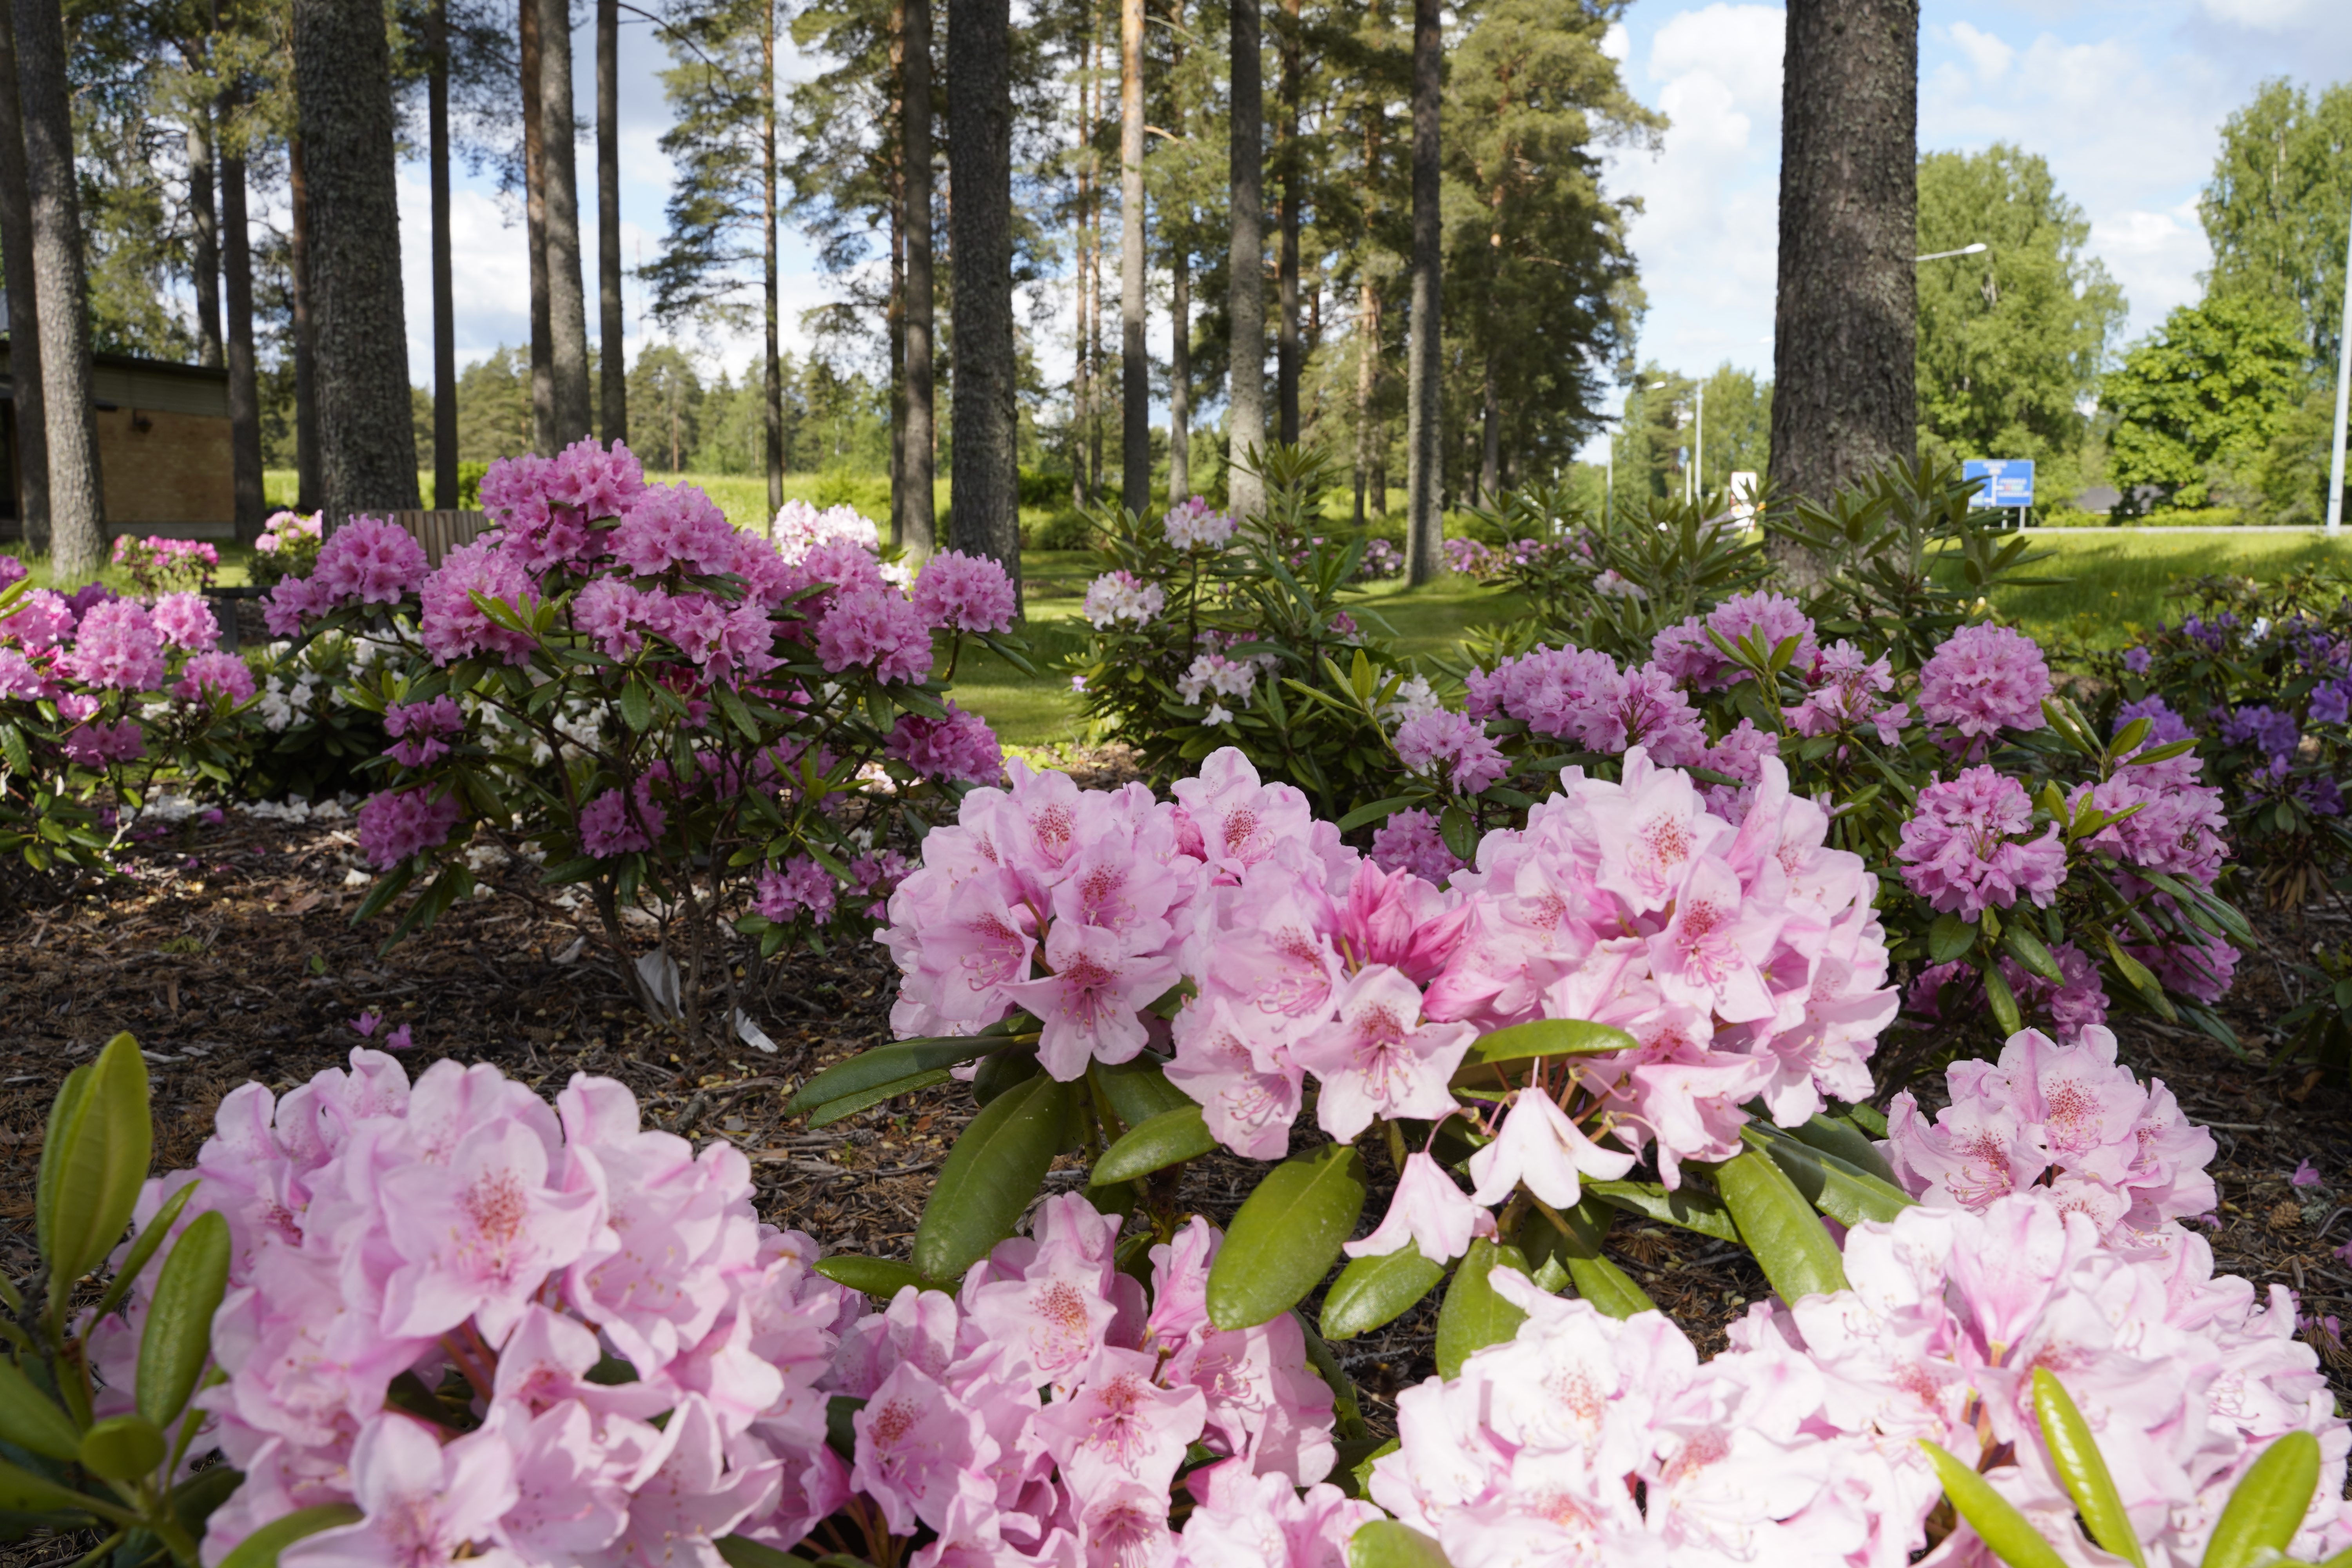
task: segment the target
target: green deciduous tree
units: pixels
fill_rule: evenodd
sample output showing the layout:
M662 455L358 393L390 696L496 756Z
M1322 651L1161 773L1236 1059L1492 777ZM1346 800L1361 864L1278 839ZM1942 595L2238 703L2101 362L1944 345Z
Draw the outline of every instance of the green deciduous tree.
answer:
M2079 406L2095 392L2126 301L2098 259L2084 253L2090 226L2079 208L2056 189L2045 161L2005 142L1979 153L1933 153L1919 160L1916 233L1919 254L1948 251L1983 241L1989 251L1920 264L1916 359L1920 449L1939 459L2025 457L2045 466L2042 489L2054 496L2072 493L2086 425Z
M2122 495L2119 510L2142 510L2152 498L2188 507L2207 505L2218 489L2236 484L2241 468L2264 457L2283 420L2308 394L2301 324L2289 302L2252 293L2218 294L2200 305L2178 308L2150 339L2133 350L2102 384L2102 401L2118 421L2110 438L2110 474ZM2140 496L2140 487L2152 487L2153 496Z
M2336 84L2315 98L2281 78L2263 84L2251 102L2226 121L2212 176L2199 206L2215 259L2208 286L2213 294L2252 293L2284 301L2294 308L2308 364L2331 371L2336 363L2344 296L2347 222L2352 216L2352 84Z

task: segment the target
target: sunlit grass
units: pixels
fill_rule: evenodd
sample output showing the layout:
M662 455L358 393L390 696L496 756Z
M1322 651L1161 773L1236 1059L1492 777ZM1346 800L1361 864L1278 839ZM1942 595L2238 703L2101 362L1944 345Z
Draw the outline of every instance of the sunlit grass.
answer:
M2271 580L2296 570L2327 563L2352 569L2352 538L2331 542L2314 534L2265 533L2175 535L2141 534L2126 530L2092 531L2052 530L2033 535L2036 547L2050 546L2048 553L2028 574L2061 580L2047 586L2010 588L1995 595L1996 607L2027 634L2044 639L2059 636L2093 646L2116 647L2130 639L2133 628L2179 617L2183 607L2165 595L2177 580L2222 573Z

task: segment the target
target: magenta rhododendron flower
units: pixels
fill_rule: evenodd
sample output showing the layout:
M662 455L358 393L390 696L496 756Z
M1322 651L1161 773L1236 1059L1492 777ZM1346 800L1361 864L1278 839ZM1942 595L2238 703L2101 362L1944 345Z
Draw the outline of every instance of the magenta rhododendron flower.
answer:
M887 754L899 759L924 777L992 785L1001 784L1005 778L1002 748L994 732L980 716L965 711L951 700L945 700L946 718L935 719L908 713L898 718L887 747Z
M1442 710L1407 720L1398 730L1394 741L1398 756L1408 769L1443 779L1454 794L1468 795L1480 794L1507 772L1507 763L1481 724L1460 714Z
M1435 817L1426 811L1416 808L1394 813L1373 835L1368 858L1384 868L1411 874L1427 882L1442 883L1464 864L1444 845Z
M190 651L212 647L219 639L220 628L212 608L203 595L190 591L162 595L157 599L152 612L153 628L169 647Z
M457 798L426 786L376 795L362 805L357 821L362 850L379 869L388 869L417 853L446 844L463 813Z
M185 702L207 701L215 695L226 696L232 705L241 705L256 696L257 685L253 670L238 655L213 650L194 655L182 668L182 678L173 688L173 696Z

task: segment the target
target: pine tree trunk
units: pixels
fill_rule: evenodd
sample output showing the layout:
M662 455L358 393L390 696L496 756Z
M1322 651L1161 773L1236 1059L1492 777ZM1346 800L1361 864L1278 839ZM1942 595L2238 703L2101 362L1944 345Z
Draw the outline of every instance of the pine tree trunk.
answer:
M1916 407L1915 389L1917 0L1790 0L1787 17L1770 474L1775 491L1790 500L1822 500L1886 463L1910 460L1916 447ZM1801 584L1818 573L1814 563L1775 541L1783 569Z
M454 293L451 249L448 93L447 0L434 0L427 16L428 153L431 211L430 267L433 313L435 508L453 510L461 505L455 353Z
M617 0L596 0L596 169L598 192L600 401L601 435L607 445L625 442L628 432L625 329L618 173Z
M1442 515L1440 477L1440 332L1442 247L1440 131L1444 61L1440 0L1413 0L1411 307L1408 356L1408 582L1415 586L1433 581L1442 570Z
M312 260L312 205L310 197L305 149L299 132L289 140L290 270L292 291L298 482L296 510L309 515L323 505L323 473L319 421L315 274Z
M11 348L17 534L31 550L47 550L50 533L47 443L31 196L27 182L25 128L20 107L13 5L0 5L0 268L5 268L7 331Z
M1264 485L1254 468L1265 444L1265 321L1262 189L1263 94L1259 0L1232 0L1231 33L1229 184L1230 188L1229 405L1229 505L1234 515L1247 519L1264 509Z
M224 364L221 331L219 231L215 194L215 164L210 105L199 98L190 109L185 121L189 212L193 238L193 272L199 363L216 369Z
M592 436L592 418L582 245L580 233L572 37L569 0L540 0L540 52L553 432L553 441L559 448Z
M1302 157L1298 149L1300 83L1300 0L1280 0L1284 20L1278 42L1279 76L1278 89L1279 118L1277 163L1282 180L1277 259L1278 316L1276 365L1278 438L1294 445L1300 439L1299 384L1301 366L1299 217Z
M886 309L890 402L888 465L889 502L888 543L903 548L907 454L907 391L905 372L907 203L903 135L887 152L891 164L889 213L890 246L888 293ZM890 121L903 131L905 109L906 0L894 0L890 16Z
M1097 475L1088 470L1087 434L1095 417L1092 366L1089 356L1091 260L1089 247L1093 198L1092 142L1095 122L1091 98L1094 71L1092 58L1094 16L1090 6L1085 13L1088 28L1087 59L1080 74L1076 155L1077 193L1074 238L1076 274L1072 447L1074 504L1081 508L1092 505Z
M1376 461L1376 436L1372 407L1377 388L1381 303L1379 291L1368 275L1360 281L1356 327L1359 358L1356 394L1357 439L1354 467L1354 523L1361 529L1367 522L1366 497Z
M932 245L932 0L906 0L902 166L904 177L906 255L904 372L906 389L904 483L906 495L900 514L903 546L920 559L937 549L935 489L936 400L934 361L934 283Z
M775 80L775 0L762 0L762 118L761 124L763 226L763 398L764 451L767 485L767 533L772 535L774 515L782 509L784 460L782 366L780 355L778 220L779 216L778 106Z
M1122 485L1125 507L1139 514L1150 507L1151 497L1150 385L1147 332L1146 281L1145 105L1143 62L1144 0L1121 0L1121 154Z
M958 550L994 557L1020 584L1015 367L1012 278L1010 0L949 0L949 33L951 275L954 319L951 542Z
M545 189L545 136L541 0L519 0L519 43L530 304L530 404L532 448L544 457L555 452L555 400Z
M1088 437L1090 487L1097 495L1107 489L1103 454L1103 412L1107 402L1102 340L1104 305L1102 283L1104 190L1093 140L1103 118L1103 101L1098 9L1089 1L1088 79L1092 84L1093 107L1089 128L1088 165L1093 170L1092 193L1087 208L1088 233L1087 247L1089 396Z
M220 168L224 254L224 286L232 479L236 537L247 544L261 532L266 515L254 324L253 280L245 159L233 153L221 158ZM233 100L223 94L224 106ZM454 397L451 403L454 431Z
M91 341L61 11L57 0L14 0L17 74L32 236L34 294L40 305L38 329L48 466L52 574L57 585L68 588L95 578L105 563L106 535L91 395Z
M1480 470L1480 492L1483 504L1492 509L1498 501L1500 489L1500 467L1499 353L1490 350L1483 372Z
M1180 244L1171 259L1169 505L1181 504L1192 492L1189 467L1191 356L1190 352L1191 272L1189 254Z
M394 104L386 30L382 8L367 0L292 0L292 34L301 126L311 188L322 500L331 512L416 509L419 499L399 246Z

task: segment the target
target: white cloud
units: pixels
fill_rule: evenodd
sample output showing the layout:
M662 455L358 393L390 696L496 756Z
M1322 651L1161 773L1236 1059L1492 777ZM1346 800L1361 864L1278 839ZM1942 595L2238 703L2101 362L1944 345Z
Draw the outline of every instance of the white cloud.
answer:
M1967 58L1980 81L1990 82L2003 75L2015 58L2015 50L1996 36L1979 30L1964 21L1955 23L1948 31L1954 44Z
M1717 3L1675 16L1657 29L1642 70L1650 100L1671 119L1660 154L1623 153L1612 162L1611 190L1641 195L1645 205L1630 234L1654 310L1643 331L1643 355L1693 368L1729 359L1752 365L1769 363L1756 341L1770 332L1775 283L1782 12L1769 6Z

